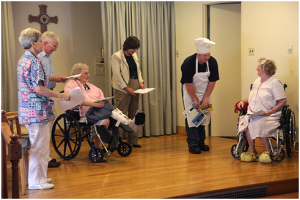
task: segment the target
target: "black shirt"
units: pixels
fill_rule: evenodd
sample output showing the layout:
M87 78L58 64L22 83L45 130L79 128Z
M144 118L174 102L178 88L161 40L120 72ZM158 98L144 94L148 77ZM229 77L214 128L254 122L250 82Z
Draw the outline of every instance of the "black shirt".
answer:
M182 84L187 83L193 83L193 76L195 75L196 71L196 61L197 53L194 54L186 58L183 63L181 67L182 75L181 82ZM209 78L209 82L214 82L218 80L219 80L218 65L216 59L213 57L211 55L209 61L208 59L210 75ZM206 63L203 63L202 66L199 62L198 65L198 72L205 72L207 71L207 67Z
M130 76L133 76L138 77L137 70L137 66L132 56L127 56L125 55L126 60L128 64L130 72Z

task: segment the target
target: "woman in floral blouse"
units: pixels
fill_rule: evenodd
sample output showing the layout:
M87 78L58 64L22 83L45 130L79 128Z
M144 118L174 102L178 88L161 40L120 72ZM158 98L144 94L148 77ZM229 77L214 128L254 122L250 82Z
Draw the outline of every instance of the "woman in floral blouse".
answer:
M50 138L49 132L50 126L50 121L54 120L55 116L54 117L53 103L49 97L54 97L69 101L71 95L63 93L59 93L48 89L48 84L49 80L44 71L40 61L36 57L42 50L42 44L41 33L35 29L31 28L26 29L21 31L19 39L20 44L25 50L25 52L19 61L17 66L18 86L18 111L20 124L24 124L28 130L30 143L31 146L29 156L28 185L28 189L50 189L54 187L54 185L50 183L52 178L47 178L47 174Z

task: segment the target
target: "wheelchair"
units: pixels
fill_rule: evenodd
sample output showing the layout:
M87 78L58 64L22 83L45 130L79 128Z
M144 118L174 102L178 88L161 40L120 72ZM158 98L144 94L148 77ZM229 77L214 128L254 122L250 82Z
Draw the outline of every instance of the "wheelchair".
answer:
M295 117L294 112L289 108L289 104L282 107L282 113L280 119L280 125L277 129L275 137L269 137L270 148L269 155L272 161L272 162L279 163L283 161L286 155L284 148L284 143L286 146L286 150L288 157L292 157L295 151L296 141ZM239 115L236 132L238 136L237 139L237 144L232 145L231 150L231 154L234 159L240 160L240 156L243 152L247 152L249 147L246 136L245 132L239 133L238 129L240 116L245 115L247 111L242 110ZM272 140L276 140L276 146L273 146ZM284 84L284 88L287 88L286 84Z
M51 137L53 146L56 152L62 159L66 160L70 160L74 158L78 155L82 142L86 139L91 149L90 149L89 153L89 158L92 162L97 163L101 162L104 157L104 151L109 155L116 150L120 156L125 157L129 156L132 151L132 147L128 142L123 142L121 137L115 138L108 129L104 125L98 126L95 124L91 124L84 120L85 121L80 120L80 109L73 110L68 110L64 113L57 117L57 118L53 124ZM94 136L98 137L103 148L95 147L93 140ZM119 127L128 132L134 131L129 127L120 123ZM103 143L108 143L108 148L107 146Z

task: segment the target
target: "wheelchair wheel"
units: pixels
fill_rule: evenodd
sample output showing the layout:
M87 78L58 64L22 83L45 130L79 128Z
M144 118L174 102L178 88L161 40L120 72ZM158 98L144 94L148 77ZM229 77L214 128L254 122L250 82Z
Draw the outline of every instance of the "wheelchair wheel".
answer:
M89 157L92 162L97 163L101 162L102 161L104 157L104 153L103 153L102 149L101 149L97 147L93 147L89 152Z
M121 144L120 142L117 148L117 152L118 152L120 156L125 157L129 156L130 155L132 151L132 147L129 143L125 142L121 142Z
M277 151L277 147L273 147L274 153L272 152L272 148L269 152L269 155L272 161L276 163L279 163L283 161L285 157L285 152L282 148L281 150L282 151L278 153Z
M76 157L79 152L81 145L81 132L79 124L77 122L73 116L65 113L65 114L60 115L55 121L53 125L52 132L52 143L55 150L58 155L65 160L70 160Z
M234 159L239 160L240 160L240 155L241 153L239 151L235 154L236 149L237 145L238 144L234 144L231 148L231 154ZM246 143L243 147L243 152L247 152L249 147L248 143Z
M295 117L294 112L293 112L289 109L288 108L287 115L285 134L286 149L288 157L292 157L295 151L295 147L296 143L295 138L296 138L295 123Z

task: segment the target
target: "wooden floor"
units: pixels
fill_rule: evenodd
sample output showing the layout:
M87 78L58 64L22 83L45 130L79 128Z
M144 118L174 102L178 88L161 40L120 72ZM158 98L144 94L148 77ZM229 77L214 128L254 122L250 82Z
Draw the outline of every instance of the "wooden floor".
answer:
M155 199L193 196L220 190L229 190L233 188L249 187L266 184L271 182L273 183L298 179L299 175L299 156L297 152L292 158L285 158L282 163L263 164L258 162L246 163L233 159L230 152L231 146L236 143L236 140L217 137L208 137L205 142L210 146L211 150L197 155L189 153L185 135L177 134L173 135L138 139L143 148L133 148L133 152L127 157L120 157L116 151L110 156L105 155L108 161L107 163L92 163L88 157L89 148L88 143L84 141L79 153L76 158L70 161L62 160L55 152L51 145L51 155L63 164L57 168L50 168L47 176L53 179L54 189L46 190L27 190L27 194L19 198L27 199L49 199L53 198L66 199L90 199ZM257 147L259 153L263 152L263 147ZM7 179L11 182L11 173ZM8 189L12 190L10 184ZM11 190L9 194L11 198ZM9 172L11 172L9 165Z

